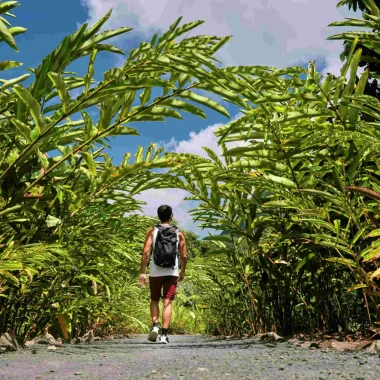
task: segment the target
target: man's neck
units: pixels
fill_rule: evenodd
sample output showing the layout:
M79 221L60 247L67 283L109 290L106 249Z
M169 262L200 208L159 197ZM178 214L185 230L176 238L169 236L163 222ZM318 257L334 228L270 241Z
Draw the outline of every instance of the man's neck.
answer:
M159 224L164 225L170 225L170 222L162 222Z

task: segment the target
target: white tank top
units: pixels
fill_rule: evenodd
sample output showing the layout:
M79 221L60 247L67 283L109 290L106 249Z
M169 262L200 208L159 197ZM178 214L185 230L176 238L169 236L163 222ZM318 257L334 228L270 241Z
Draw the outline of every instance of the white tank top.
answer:
M150 271L149 276L152 277L170 276L174 276L179 277L178 256L178 254L176 258L174 269L170 268L165 268L157 266L154 262L153 255L151 255L150 262ZM153 240L153 244L152 246L154 250L158 229L157 227L154 227ZM179 230L177 228L177 248L178 250L179 238L178 234Z

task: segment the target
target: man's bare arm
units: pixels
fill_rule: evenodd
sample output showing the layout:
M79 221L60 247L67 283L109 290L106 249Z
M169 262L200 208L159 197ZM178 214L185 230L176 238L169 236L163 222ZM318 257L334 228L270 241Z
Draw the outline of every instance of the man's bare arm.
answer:
M183 280L185 274L187 261L187 250L185 237L183 233L181 232L179 232L179 246L180 252L181 266L180 281Z
M146 274L146 269L149 259L150 251L152 246L153 240L153 229L152 229L147 233L143 250L141 259L140 278L140 284L145 287L146 281L146 277L145 272Z

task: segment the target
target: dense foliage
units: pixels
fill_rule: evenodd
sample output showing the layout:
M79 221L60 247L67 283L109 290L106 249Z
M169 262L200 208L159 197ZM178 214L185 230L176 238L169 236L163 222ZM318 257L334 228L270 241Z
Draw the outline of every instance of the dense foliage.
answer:
M341 55L342 60L346 59L352 46L353 37L359 37L357 48L363 49L359 66L369 70L369 75L364 94L373 96L380 99L380 86L378 82L380 71L380 51L375 42L379 39L379 30L373 17L379 17L376 11L376 7L380 9L380 0L374 0L370 1L364 0L342 0L337 6L343 6L347 5L355 10L360 9L363 13L363 19L349 19L345 21L333 23L332 26L339 26L362 27L371 29L371 33L364 31L360 33L345 33L335 38L345 38L344 49Z
M113 37L128 32L130 28L99 32L109 17L110 13L90 28L86 23L69 36L30 73L2 83L0 94L0 224L0 332L11 331L22 336L37 334L53 325L66 339L92 324L115 325L123 315L126 322L135 306L136 270L145 230L152 225L152 221L134 216L140 205L133 197L143 183L144 187L151 183L151 169L168 168L181 164L182 159L164 156L153 144L146 152L139 148L132 163L129 152L119 167L114 166L110 157L103 151L112 135L139 135L129 124L147 121L163 121L169 117L180 119L182 110L205 118L205 112L194 104L207 106L227 116L227 111L215 102L193 91L197 87L211 91L217 84L219 70L212 63L213 55L229 39L210 36L182 37L203 22L199 21L180 26L179 18L162 37L155 34L151 42L145 42L129 53L123 66L104 73L101 83L94 79L96 59L98 52L124 54L121 50L103 42ZM16 50L15 36L26 29L6 26L10 10L20 4L14 0L0 4L0 38ZM88 72L82 77L68 70L71 63L84 56L89 56ZM19 62L5 61L0 63L1 71L20 66ZM79 97L72 98L72 90L81 91ZM137 312L136 323L144 318Z
M224 160L208 149L210 160L195 158L174 171L183 178L165 177L193 194L191 199L202 202L192 213L205 227L220 231L206 239L215 242L215 249L210 251L206 269L207 276L218 289L207 295L218 330L230 333L276 331L286 335L299 331L350 331L365 330L371 323L380 323L379 212L380 191L379 100L364 94L369 75L368 69L356 79L362 52L357 46L359 38L368 47L379 48L378 38L361 31L331 37L352 41L351 49L338 78L329 75L324 79L316 72L314 64L310 63L308 70L297 67L281 70L264 67L247 67L227 68L232 91L237 91L245 105L243 116L216 131L223 152ZM379 10L372 1L366 0L371 27L380 30ZM240 142L242 146L231 148L226 145L232 142ZM357 21L348 19L344 25L356 25Z
M179 25L180 19L166 33L130 51L123 67L107 71L100 83L93 78L97 52L124 53L103 41L127 32L129 28L100 32L109 14L93 26L83 25L28 74L2 83L0 94L0 332L10 331L23 336L34 336L47 329L68 338L82 333L91 326L101 332L145 328L148 322L148 291L137 287L139 256L146 230L154 223L153 219L135 215L141 205L132 196L147 189L171 187L185 188L200 205L193 212L194 218L215 232L201 244L193 233L187 233L191 263L175 304L173 326L176 331L204 331L214 333L253 333L271 330L286 334L302 331L357 331L380 321L380 239L379 201L380 197L379 100L367 93L372 81L368 67L358 78L358 68L365 59L361 46L378 54L379 49L380 12L373 0L364 0L358 5L368 7L361 20L350 19L333 25L361 26L376 31L344 33L330 38L345 40L349 49L339 77L318 75L312 62L307 69L296 67L280 70L269 67L248 66L219 68L213 63L215 54L229 39L210 36L182 37L202 22ZM224 107L200 94L198 90L213 92L241 108L241 117L216 131L224 157L206 148L209 160L192 155L164 154L153 145L145 153L139 148L132 163L127 153L123 163L116 168L104 150L113 135L138 135L131 123L163 120L168 117L180 119L182 110L205 118L204 105L229 117ZM7 26L6 15L19 3L10 1L0 4L0 38L13 48L17 48L14 38L23 28ZM88 71L83 77L70 72L70 63L83 56L89 56ZM18 62L0 62L1 71L19 66ZM79 89L83 92L75 100L71 94ZM157 168L170 169L163 175Z

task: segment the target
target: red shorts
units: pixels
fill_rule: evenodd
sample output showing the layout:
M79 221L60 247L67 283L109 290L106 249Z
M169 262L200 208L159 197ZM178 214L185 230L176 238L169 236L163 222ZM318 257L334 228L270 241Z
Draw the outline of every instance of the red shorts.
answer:
M178 277L174 276L162 276L160 277L149 277L151 300L155 301L159 301L161 297L164 299L174 300L176 294L176 290L178 281ZM161 289L163 290L162 295L161 294Z

